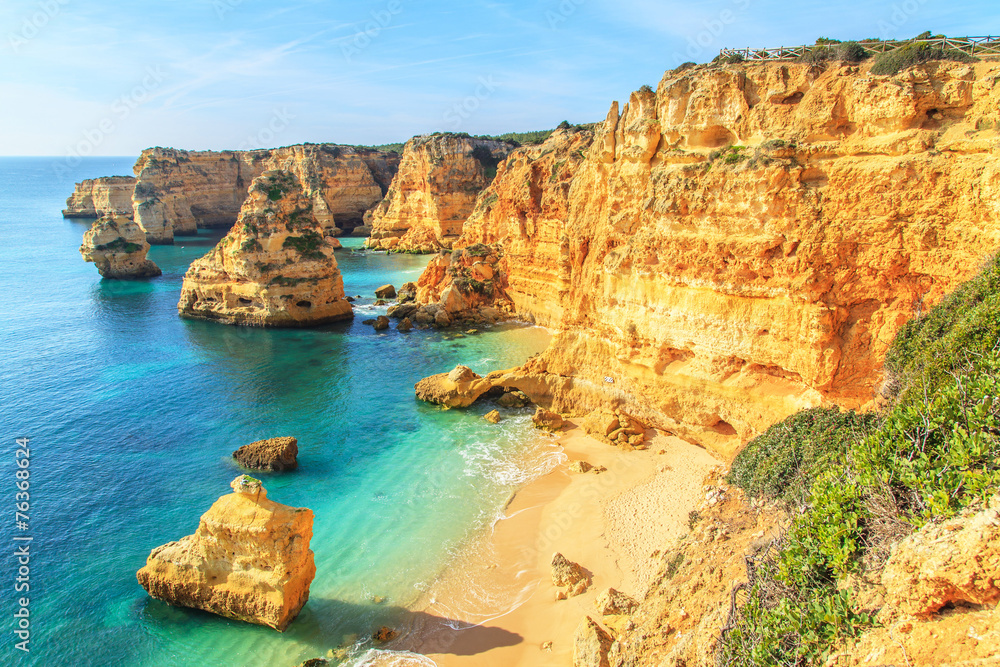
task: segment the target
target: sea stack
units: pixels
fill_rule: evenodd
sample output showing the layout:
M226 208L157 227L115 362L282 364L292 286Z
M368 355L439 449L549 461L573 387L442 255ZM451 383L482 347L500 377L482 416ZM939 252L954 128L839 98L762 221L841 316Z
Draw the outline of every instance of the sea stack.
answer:
M433 135L415 137L406 143L399 167L384 199L365 216L372 229L367 245L373 249L430 253L450 247L461 236L463 224L473 210L479 192L492 181L497 172L497 166L512 150L512 145L499 141L479 139L448 133L438 133Z
M94 222L91 227L84 235L82 244L79 250L85 261L95 263L101 276L106 278L123 279L133 279L157 276L161 275L160 267L146 257L150 246L142 229L130 219L121 215L105 215Z
M254 179L236 224L211 252L192 263L184 279L178 310L181 316L214 320L229 324L257 326L312 326L353 317L352 307L345 297L342 278L333 251L342 245L333 237L335 227L324 227L316 218L312 199L305 194L298 178L289 171L269 171Z
M313 516L312 510L286 506L270 500L259 480L243 474L231 483L234 493L221 496L202 517L195 533L152 550L145 566L137 572L138 583L153 597L175 605L199 609L237 620L264 625L283 632L308 600L309 588L315 574L314 553L308 548L312 536Z

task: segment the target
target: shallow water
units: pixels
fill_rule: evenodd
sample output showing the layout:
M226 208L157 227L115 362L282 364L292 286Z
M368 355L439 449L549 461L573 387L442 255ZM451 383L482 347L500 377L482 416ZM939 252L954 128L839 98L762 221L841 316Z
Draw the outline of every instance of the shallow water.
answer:
M406 608L425 590L454 552L497 516L510 492L550 465L550 450L536 438L526 410L509 410L499 426L481 420L489 404L462 411L442 411L413 399L413 383L464 362L479 372L515 365L546 346L549 334L539 328L507 324L458 338L453 331L375 332L360 321L385 309L372 306L375 287L418 278L426 257L367 253L351 238L337 254L348 295L362 294L355 321L306 331L249 329L178 318L176 306L184 270L220 238L219 231L178 238L175 246L153 246L149 256L163 269L163 277L135 282L102 280L76 251L88 222L63 220L59 212L77 179L130 172L133 158L89 158L67 175L42 158L4 158L0 160L0 342L3 391L0 406L0 435L5 441L0 483L13 515L14 438L31 437L31 528L17 532L9 519L0 523L0 540L10 552L14 533L31 536L31 654L15 652L7 593L0 615L0 651L30 664L157 665L292 665L370 632L381 623L405 622ZM151 548L193 532L200 516L239 473L229 455L241 444L281 434L299 438L299 471L261 476L272 500L313 509L317 573L306 608L285 634L150 600L134 580ZM16 573L9 557L0 564L0 586L9 591Z

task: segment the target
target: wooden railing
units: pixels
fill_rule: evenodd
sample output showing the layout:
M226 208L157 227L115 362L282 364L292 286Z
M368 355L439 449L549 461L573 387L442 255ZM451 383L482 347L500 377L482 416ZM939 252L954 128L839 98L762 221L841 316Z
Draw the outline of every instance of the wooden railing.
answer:
M1000 56L1000 36L987 36L983 37L937 38L908 40L861 41L857 42L869 55L892 51L911 44L927 44L932 48L959 50L974 56ZM837 44L816 44L799 46L757 49L721 49L720 56L740 56L745 60L783 60L801 58L818 49L824 49Z

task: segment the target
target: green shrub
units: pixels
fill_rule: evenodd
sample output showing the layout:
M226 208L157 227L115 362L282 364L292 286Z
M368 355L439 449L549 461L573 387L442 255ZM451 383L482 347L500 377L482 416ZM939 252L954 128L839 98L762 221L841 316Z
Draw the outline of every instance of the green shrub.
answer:
M745 57L739 53L732 53L734 54L716 56L712 61L713 66L714 65L737 64L745 62Z
M877 55L871 68L871 73L877 75L893 75L909 67L932 60L942 60L969 63L970 62L978 62L978 59L960 50L936 48L925 42L914 42L894 50L883 53Z
M950 381L952 371L974 357L992 349L1000 338L1000 254L990 260L977 276L963 284L931 310L906 323L898 333L886 355L885 367L895 385L894 389L907 401L926 391L932 391L943 382Z
M282 247L295 250L305 259L324 259L327 257L319 249L324 243L323 237L311 230L307 230L300 236L289 236L285 238Z
M245 253L259 252L263 250L262 246L256 238L251 238L245 240L241 245L241 251Z
M117 252L130 253L139 251L142 247L141 245L126 241L123 237L119 237L106 244L102 244L95 246L96 250Z
M749 495L780 499L793 504L804 500L815 477L824 464L843 458L853 440L873 424L874 416L860 415L852 411L842 412L836 407L819 407L799 412L772 426L764 433L751 441L735 458L727 481L743 488Z
M997 299L1000 282L1000 260L994 259L972 280L961 286L934 309L905 326L890 348L890 362L910 384L883 415L871 417L810 410L789 418L750 443L734 462L729 479L751 494L785 498L794 486L808 487L808 502L767 557L748 566L749 591L723 632L718 662L723 665L820 664L841 642L875 623L871 615L857 607L841 583L849 573L877 574L891 544L920 524L946 519L975 503L984 503L1000 486L1000 310Z
M866 59L869 55L860 44L854 41L840 42L833 40L822 42L818 40L817 45L797 60L804 63L817 64L828 62L839 61L856 63Z

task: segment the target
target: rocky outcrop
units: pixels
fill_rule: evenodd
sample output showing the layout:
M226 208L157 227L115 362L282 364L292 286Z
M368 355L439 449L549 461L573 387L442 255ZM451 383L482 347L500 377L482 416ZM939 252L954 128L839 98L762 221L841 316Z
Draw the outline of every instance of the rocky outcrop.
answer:
M986 508L978 512L968 511L962 516L940 523L930 523L895 546L882 574L882 583L886 590L886 606L882 615L887 619L900 615L909 615L926 619L946 606L977 605L996 605L1000 600L1000 495L995 495Z
M353 317L352 307L345 299L342 279L333 250L340 247L331 226L324 226L315 214L313 199L306 194L297 177L287 171L269 171L254 179L236 225L210 253L192 263L184 279L178 310L182 316L217 320L225 323L258 326L310 326Z
M113 176L84 180L76 184L73 194L66 201L67 208L62 211L63 218L98 218L108 216L132 216L132 195L136 179L130 176Z
M504 253L505 292L519 316L560 329L547 351L520 369L520 387L538 404L566 415L584 415L598 407L627 408L640 421L710 447L725 458L769 425L805 407L830 402L851 408L867 405L886 349L900 325L974 273L985 255L1000 247L1000 141L994 111L1000 101L997 65L930 62L891 76L872 76L864 65L769 62L717 67L701 66L666 72L656 91L636 91L620 109L617 102L589 140L584 133L554 135L549 146L581 145L547 169L535 168L535 160L553 160L556 153L513 153L479 201L455 247L499 243Z
M233 452L232 456L239 464L245 468L258 470L281 471L293 470L297 468L297 439L293 437L278 437L253 442L243 446Z
M313 553L308 546L312 536L313 513L308 509L285 506L268 499L266 492L258 480L243 476L233 481L234 493L223 496L203 515L195 533L152 550L145 566L137 572L138 583L153 597L175 605L195 608L238 620L265 625L283 632L308 600L309 588L316 571Z
M458 365L452 371L432 376L419 381L415 386L416 396L421 400L449 408L454 407L466 407L470 405L482 395L494 387L490 380L481 377L466 366Z
M244 151L185 151L173 149L155 148L144 150L134 168L137 179L133 201L134 218L146 231L151 243L172 243L174 234L194 234L198 228L231 227L237 218L252 181L266 171L283 170L296 175L313 207L313 214L324 227L335 229L337 234L348 233L362 223L365 212L382 198L399 161L399 155L365 148L327 144L306 144L266 150Z
M577 631L574 641L574 648L573 667L610 667L607 654L612 642L611 636L589 616L583 621Z
M79 250L85 261L95 263L101 276L106 278L129 279L152 277L161 275L161 269L151 260L147 259L147 253L150 247L142 230L128 217L121 215L113 216L105 215L93 223L91 227L84 235L82 244Z
M495 177L497 165L513 148L507 143L451 134L436 134L428 136L413 137L405 146L399 168L385 197L365 220L373 228L366 245L375 249L397 251L435 252L442 248L451 248L462 232L463 223L472 211L478 194Z
M440 311L447 315L447 323L466 321L478 323L490 323L510 317L514 306L506 296L506 274L501 265L503 252L499 245L493 246L476 244L449 252L443 252L433 258L423 272L417 284L416 301L421 304L419 312L431 313L435 318Z
M554 586L567 588L564 592L567 597L573 597L586 591L590 582L590 576L582 566L568 559L560 553L554 553L551 563L551 578Z

